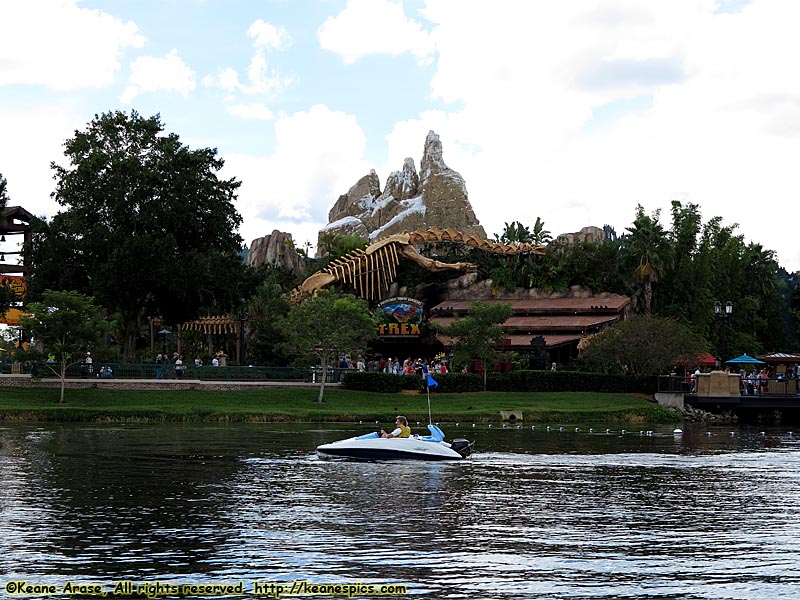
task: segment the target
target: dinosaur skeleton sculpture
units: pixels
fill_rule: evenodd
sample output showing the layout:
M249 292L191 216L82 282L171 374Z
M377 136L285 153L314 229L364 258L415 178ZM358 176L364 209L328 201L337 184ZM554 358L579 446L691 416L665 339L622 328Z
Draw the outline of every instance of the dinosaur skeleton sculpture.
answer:
M352 285L356 292L367 299L377 299L382 291L388 289L396 276L396 268L401 257L411 260L423 267L435 272L447 270L464 271L474 271L478 268L473 263L459 262L450 264L427 258L419 254L412 244L450 242L480 249L489 252L509 255L522 253L545 254L545 246L526 243L503 243L484 240L450 229L431 228L427 230L393 235L372 244L365 249L349 253L334 261L320 271L313 274L290 293L291 304L300 304L307 298L315 295L323 288L338 281Z

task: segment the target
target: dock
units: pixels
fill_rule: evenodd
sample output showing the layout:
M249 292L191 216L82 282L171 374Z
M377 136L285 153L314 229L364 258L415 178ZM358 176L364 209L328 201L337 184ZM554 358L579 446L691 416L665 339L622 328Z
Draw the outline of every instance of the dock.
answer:
M718 414L733 413L743 422L775 422L800 421L800 381L792 379L769 379L761 381L755 387L748 385L749 380L742 380L738 374L721 371L699 374L695 380L672 376L660 378L656 400L660 405L678 410L683 410L688 407Z

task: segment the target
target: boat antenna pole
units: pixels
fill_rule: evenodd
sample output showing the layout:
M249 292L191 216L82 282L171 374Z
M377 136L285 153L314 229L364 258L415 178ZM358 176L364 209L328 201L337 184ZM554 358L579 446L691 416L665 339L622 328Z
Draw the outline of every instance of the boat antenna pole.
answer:
M434 379L428 374L425 378L426 384L428 405L429 415L429 424L432 424L431 410L430 399L430 390L431 386L436 387L438 386L438 384L435 379Z
M427 397L429 416L429 424L432 424L431 410L430 397L430 386L426 384L427 393Z

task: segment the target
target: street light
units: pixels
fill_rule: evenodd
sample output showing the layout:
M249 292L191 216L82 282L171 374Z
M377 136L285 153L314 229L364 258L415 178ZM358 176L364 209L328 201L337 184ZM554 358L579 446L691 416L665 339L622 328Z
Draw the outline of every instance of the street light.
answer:
M725 320L729 319L732 313L733 309L733 305L731 301L727 301L724 305L719 301L716 301L714 307L715 314L718 320Z
M724 325L731 317L733 310L733 305L731 301L726 301L724 305L718 299L714 305L714 310L717 323L720 331L719 338L723 357L727 354L726 341L726 337L724 329L725 325ZM722 368L722 362L720 359L718 368Z
M241 303L239 313L239 362L240 366L245 366L245 334L244 327L246 319L245 300L241 298Z
M172 332L165 327L164 327L157 333L165 335L164 336L164 347L163 345L165 357L166 360L166 355L168 351L168 337Z

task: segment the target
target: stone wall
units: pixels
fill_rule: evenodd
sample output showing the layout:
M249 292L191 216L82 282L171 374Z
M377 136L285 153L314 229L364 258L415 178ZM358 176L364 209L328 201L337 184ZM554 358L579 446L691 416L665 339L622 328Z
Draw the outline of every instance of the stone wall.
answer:
M251 382L183 380L147 380L125 379L67 379L65 387L69 389L87 389L91 388L104 389L135 390L203 390L214 391L245 390L298 387L318 388L320 383L302 382L286 382L264 381ZM32 381L29 375L0 375L0 387L15 387L53 389L57 389L61 386L58 380L49 379ZM326 387L332 386L337 387L340 383L326 383Z

